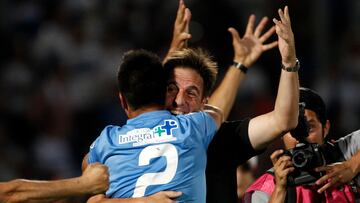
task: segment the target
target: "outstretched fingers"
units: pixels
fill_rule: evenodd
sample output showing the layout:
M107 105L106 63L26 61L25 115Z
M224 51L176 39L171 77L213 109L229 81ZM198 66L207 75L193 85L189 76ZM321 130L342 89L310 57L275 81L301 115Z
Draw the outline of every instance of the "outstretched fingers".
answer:
M274 166L277 161L280 155L284 153L284 151L280 149L281 150L277 150L272 153L270 157L270 158L272 162Z
M259 38L260 42L262 42L262 43L266 41L269 37L275 33L275 26L272 26L268 31Z
M184 16L186 7L183 0L179 0L179 4L177 12L176 21L174 22L179 23L182 21L182 20Z
M231 27L229 28L228 29L228 30L231 34L232 36L232 40L234 44L235 42L240 40L241 39L238 32L237 31L237 30Z
M258 38L261 34L265 26L268 21L268 18L267 17L263 17L262 19L256 28L254 34L254 36Z
M262 45L262 49L265 51L269 50L277 46L278 45L278 41L274 41L274 42L267 44Z
M284 15L289 23L291 24L291 19L290 18L288 6L285 6L284 11Z
M184 31L187 33L189 33L189 26L191 18L191 13L190 9L186 8L185 11L184 21L183 19L184 23L184 27L185 25Z
M251 35L253 32L255 20L255 15L253 14L251 15L250 15L246 29L245 34L246 35Z
M289 42L291 39L291 28L289 23L288 25L281 22L274 18L273 21L275 23L276 27L276 32L279 37L283 39L287 42Z

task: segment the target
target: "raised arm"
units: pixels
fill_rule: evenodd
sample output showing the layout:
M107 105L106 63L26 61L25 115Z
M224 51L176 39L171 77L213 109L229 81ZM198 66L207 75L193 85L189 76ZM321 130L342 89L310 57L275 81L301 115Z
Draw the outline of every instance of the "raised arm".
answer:
M97 164L92 164L87 167L82 176L68 179L52 181L39 181L19 179L11 181L4 183L0 183L0 202L52 202L63 198L75 196L90 195L101 193L107 190L108 186L108 178L107 167L103 165L96 163Z
M267 16L262 19L254 31L255 15L251 15L249 19L245 33L241 39L236 29L232 28L228 29L232 36L232 41L234 52L234 62L236 62L243 65L242 69L246 70L244 71L232 65L229 68L224 78L221 83L211 96L208 103L212 105L216 106L223 110L224 118L227 119L235 100L237 91L239 86L245 75L245 71L253 65L261 55L263 52L273 48L277 46L277 41L267 44L263 44L275 31L275 27L271 27L268 31L262 34L264 28L268 20Z
M191 13L190 11L186 6L183 0L179 0L179 7L178 7L176 19L174 23L173 37L170 46L169 50L165 58L164 57L164 62L170 56L172 52L180 50L187 47L187 41L191 38L191 34L189 32L189 25L191 18Z
M296 127L298 118L299 88L298 74L295 67L291 70L286 70L282 69L280 79L274 110L271 112L251 119L249 125L249 135L250 141L254 149L261 149L268 145L271 141L287 132L291 129ZM278 44L283 66L287 68L294 67L296 66L296 58L294 36L291 27L291 23L287 5L284 10L279 9L278 12L280 17L280 21L274 18L273 21L275 23L276 31L278 38Z

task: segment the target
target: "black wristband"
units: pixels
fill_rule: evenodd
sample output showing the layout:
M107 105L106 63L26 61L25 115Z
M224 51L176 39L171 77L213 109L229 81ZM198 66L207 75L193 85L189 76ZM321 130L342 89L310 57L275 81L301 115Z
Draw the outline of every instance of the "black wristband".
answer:
M245 75L247 73L248 69L248 68L241 63L239 63L235 61L233 61L233 66L238 69L241 70Z

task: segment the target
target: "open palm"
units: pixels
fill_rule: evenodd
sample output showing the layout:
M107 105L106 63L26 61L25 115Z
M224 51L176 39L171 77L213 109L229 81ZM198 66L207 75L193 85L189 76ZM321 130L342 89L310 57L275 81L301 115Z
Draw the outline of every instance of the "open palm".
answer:
M268 20L267 16L262 19L259 24L256 28L255 31L253 30L255 21L255 15L250 15L245 34L242 39L235 28L229 28L229 31L232 35L234 52L235 56L234 55L234 60L243 64L247 67L250 67L261 55L265 51L273 48L277 46L277 41L267 44L263 44L275 31L275 27L271 27L267 32L262 35L261 34Z

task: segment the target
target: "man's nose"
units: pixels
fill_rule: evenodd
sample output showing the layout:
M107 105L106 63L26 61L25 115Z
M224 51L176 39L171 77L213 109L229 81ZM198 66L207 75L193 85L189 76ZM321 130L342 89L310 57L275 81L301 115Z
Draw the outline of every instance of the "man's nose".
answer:
M181 91L180 90L176 96L174 103L177 105L175 106L181 106L183 105L185 101L184 98L185 100L184 95L185 94Z

